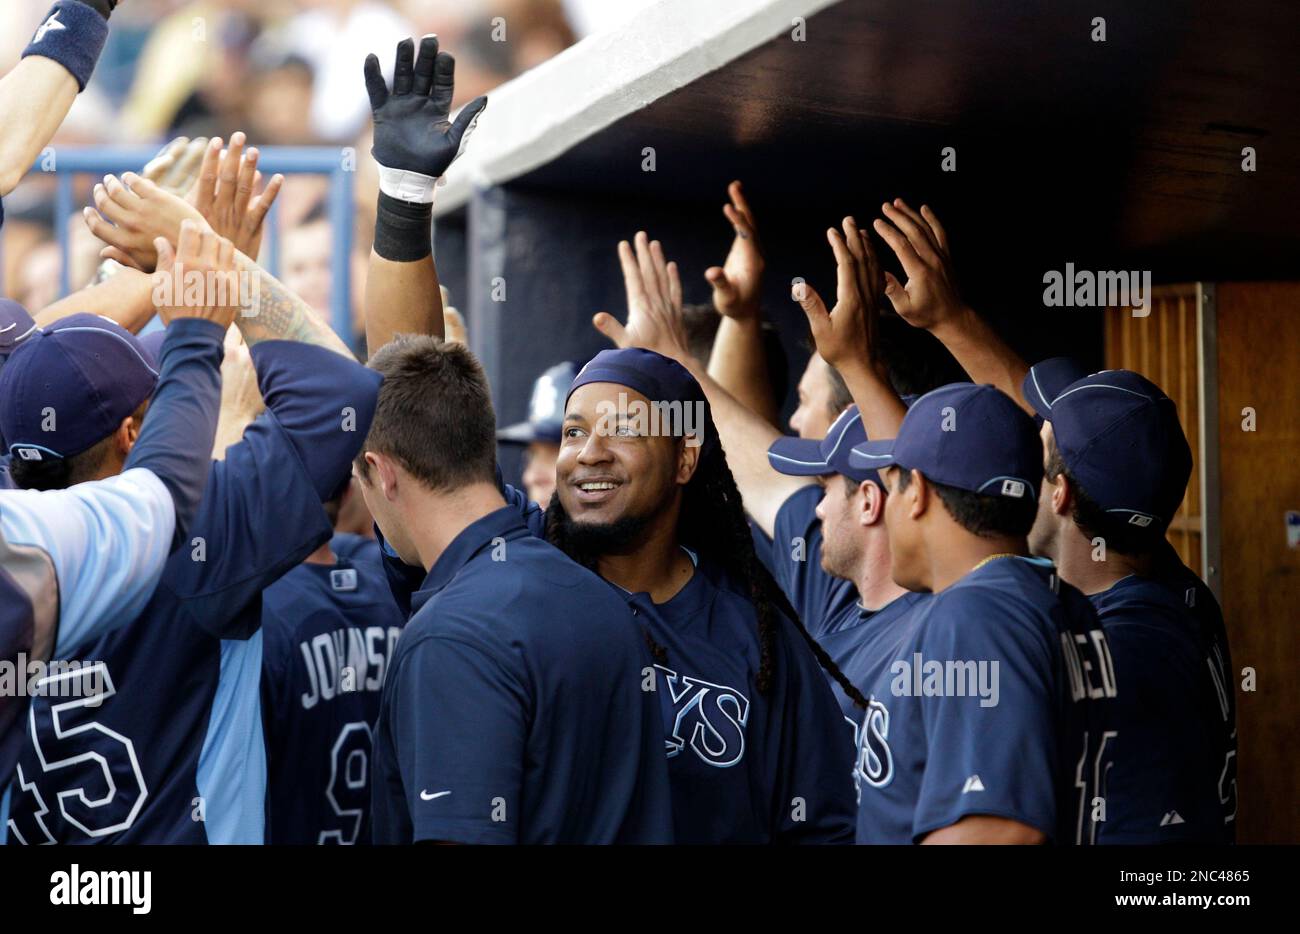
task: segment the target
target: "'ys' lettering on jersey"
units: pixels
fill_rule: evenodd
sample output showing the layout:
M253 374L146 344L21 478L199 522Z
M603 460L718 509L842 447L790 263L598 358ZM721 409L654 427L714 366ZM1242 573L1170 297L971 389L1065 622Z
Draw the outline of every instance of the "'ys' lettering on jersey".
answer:
M661 698L671 706L671 713L665 710L666 720L673 726L665 741L667 755L671 758L688 749L707 764L722 768L736 765L745 753L745 726L749 717L750 702L741 692L729 687L714 684L688 676L683 676L662 665L656 665L661 687Z

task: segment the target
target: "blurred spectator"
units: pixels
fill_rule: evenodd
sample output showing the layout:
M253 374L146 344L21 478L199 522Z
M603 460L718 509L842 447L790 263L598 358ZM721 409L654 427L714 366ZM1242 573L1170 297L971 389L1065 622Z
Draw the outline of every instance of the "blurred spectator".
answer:
M285 26L285 33L292 52L311 64L315 77L311 114L311 125L316 135L324 141L340 142L354 138L369 118L370 110L364 83L359 80L366 57L373 49L389 49L413 33L411 25L389 5L372 0L298 0L304 11ZM391 80L391 64L385 64L385 77Z
M58 244L52 240L46 240L26 252L19 266L13 288L9 290L12 297L34 314L52 303L59 295L59 280L61 260Z
M184 5L160 21L142 51L134 82L123 109L121 129L131 139L153 139L163 135L206 75L211 75L218 58L209 39L216 30L217 20L224 16L217 3L200 1Z
M297 226L284 234L281 247L281 279L290 290L296 293L327 321L330 317L331 273L331 253L332 235L329 220L323 206L319 206Z
M307 145L317 142L311 127L310 113L314 80L310 65L301 57L286 55L257 65L247 78L248 86L245 91L247 120L246 129L250 138L258 141L259 145Z
M560 0L511 0L504 4L504 17L509 29L506 45L511 49L509 73L513 76L529 69L558 54L577 40Z

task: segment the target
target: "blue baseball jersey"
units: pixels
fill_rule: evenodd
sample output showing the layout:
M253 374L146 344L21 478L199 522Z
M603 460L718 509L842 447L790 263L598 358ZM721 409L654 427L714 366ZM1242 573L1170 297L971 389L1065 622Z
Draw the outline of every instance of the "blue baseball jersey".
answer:
M60 491L0 490L0 646L0 661L11 667L9 679L0 674L0 784L7 784L22 745L30 663L65 660L121 622L122 615L141 612L163 572L174 533L173 499L162 481L148 469L134 468L116 476Z
M917 606L887 633L877 633L853 664L871 704L860 724L855 778L860 794L857 833L859 843L912 843L969 815L997 816L1029 825L1057 843L1092 842L1094 809L1114 751L1113 702L1118 690L1105 635L1087 598L1059 580L1049 562L1005 557L988 563Z
M438 841L471 843L671 843L672 806L656 698L648 649L625 604L598 578L528 532L514 507L505 506L468 525L443 552L411 599L414 612L394 653L384 691L374 747L373 822L375 843Z
M262 655L261 592L327 540L332 532L320 503L342 484L373 417L380 376L330 351L297 342L267 341L251 350L267 409L211 469L188 540L170 556L157 590L138 617L86 649L86 657L98 660L61 688L65 695L33 698L27 738L10 791L9 834L20 842L260 843L264 841L266 761L260 705Z
M871 663L881 644L886 644L905 628L907 617L930 598L929 594L907 592L875 611L858 606L855 619L821 637L819 642L849 681L865 695L864 687L872 672ZM850 740L854 749L858 748L859 730L867 712L844 693L837 683L827 677L851 732Z
M180 319L164 341L159 376L144 425L120 475L47 492L0 489L0 658L34 681L48 670L29 671L29 661L79 662L71 656L140 612L154 590L174 542L184 539L202 493L219 404L222 327L199 319ZM7 785L24 739L27 690L19 691L0 680L0 788Z
M665 659L655 666L655 684L662 716L661 732L673 794L674 838L681 843L853 842L854 799L851 778L853 749L846 737L846 725L813 654L790 620L781 617L773 666L776 678L768 694L759 693L754 681L760 666L757 616L750 599L709 562L692 555L698 566L691 580L667 603L655 605L646 594L630 594L605 582L604 586L630 605L636 621L665 653ZM534 536L543 536L545 512L516 488L501 484L508 501ZM385 550L385 567L400 604L417 584L418 573Z
M872 644L896 631L901 619L929 595L908 592L875 611L862 606L855 584L828 574L821 566L823 539L821 523L814 512L824 492L820 485L809 485L791 494L779 509L774 525L775 538L769 541L769 561L775 577L805 625L850 682L860 689L869 672L861 669L861 664L872 657ZM853 747L857 749L858 730L866 712L827 674L827 679L850 728Z
M667 656L656 668L674 803L676 841L683 843L849 843L853 836L852 749L838 705L809 646L790 620L780 616L770 690L762 694L754 683L761 664L757 612L747 593L706 558L692 555L698 566L690 581L666 603L654 604L647 593L623 594L637 619ZM539 536L545 515L519 491L507 486L507 496Z
M1165 564L1153 577L1129 576L1092 598L1113 654L1116 676L1124 687L1117 701L1118 730L1105 787L1106 812L1097 837L1099 843L1136 844L1169 843L1230 843L1235 840L1236 791L1236 721L1235 682L1221 610L1210 589L1170 551Z
M405 619L396 606L380 566L354 561L337 552L332 564L300 564L263 593L262 721L267 750L268 818L266 842L274 844L367 844L372 738L387 666ZM354 552L355 536L335 536L345 551Z
M781 615L772 665L773 681L765 693L755 683L761 664L756 611L750 599L716 567L701 557L690 581L666 603L655 604L647 593L626 595L634 614L666 654L655 667L674 799L676 838L681 843L843 843L852 841L853 800L850 773L853 752L839 709L813 654L790 620Z

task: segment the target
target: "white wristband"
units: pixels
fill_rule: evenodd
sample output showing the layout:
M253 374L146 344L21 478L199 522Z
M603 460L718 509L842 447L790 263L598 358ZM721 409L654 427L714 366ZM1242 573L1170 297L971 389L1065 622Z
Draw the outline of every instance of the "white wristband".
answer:
M391 169L379 164L379 178L381 191L390 197L409 202L427 204L433 204L438 178L407 170Z

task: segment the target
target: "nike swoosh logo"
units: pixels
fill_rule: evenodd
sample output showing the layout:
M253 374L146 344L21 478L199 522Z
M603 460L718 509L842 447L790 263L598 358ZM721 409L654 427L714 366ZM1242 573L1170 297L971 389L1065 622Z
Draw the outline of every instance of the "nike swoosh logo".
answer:
M450 790L430 794L425 791L420 791L420 796L421 800L428 801L447 795L451 794Z

